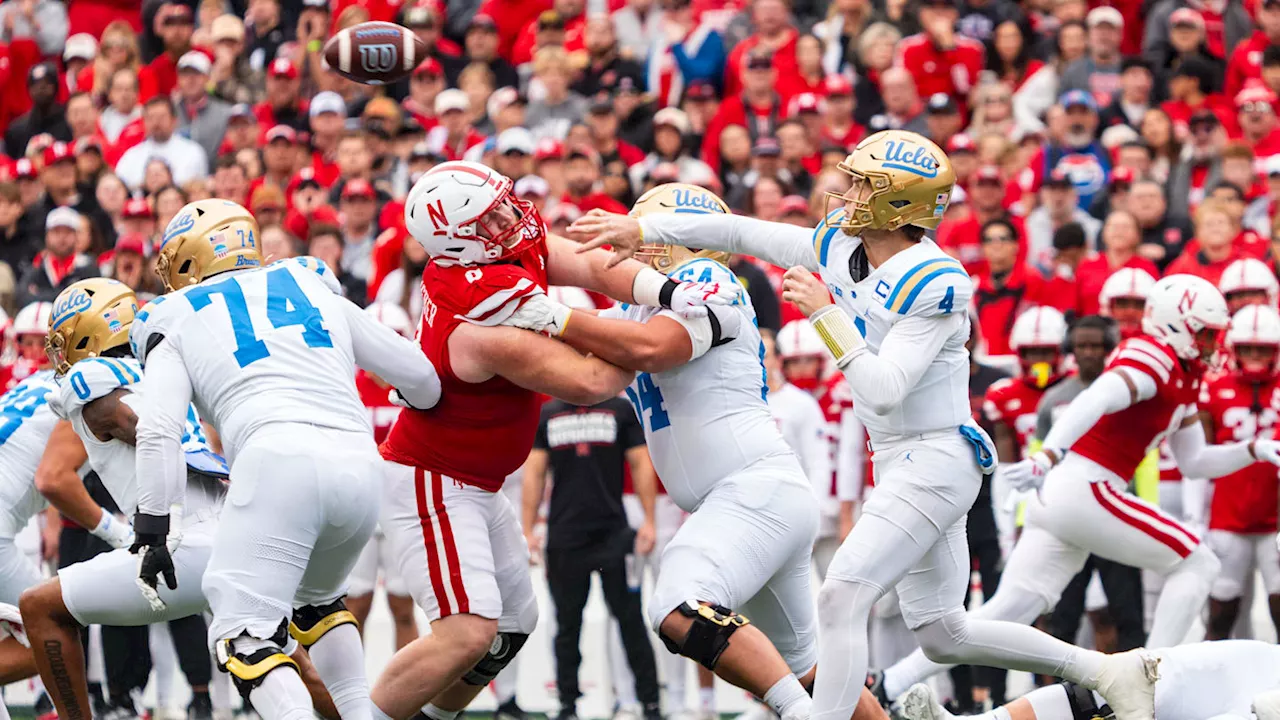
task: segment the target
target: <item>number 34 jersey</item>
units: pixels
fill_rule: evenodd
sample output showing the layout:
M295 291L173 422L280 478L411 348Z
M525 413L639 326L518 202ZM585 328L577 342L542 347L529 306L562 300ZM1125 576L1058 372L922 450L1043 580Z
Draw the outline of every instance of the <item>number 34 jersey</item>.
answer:
M27 524L30 518L45 507L46 503L35 487L34 476L48 439L58 419L48 405L48 400L55 396L58 388L52 371L41 371L30 376L0 397L0 537L12 537Z
M719 312L741 312L744 316L735 340L711 349L685 364L661 373L639 373L626 392L644 428L648 449L656 470L672 500L684 511L692 512L717 483L763 459L791 457L797 471L794 476L804 480L799 463L781 435L769 409L762 361L764 352L750 300L743 291L739 305ZM675 280L737 284L736 278L728 268L707 258L688 262L668 274ZM710 331L707 320L687 320L675 313L647 306L624 305L603 312L601 316L646 322L656 315L668 316L685 326L691 334Z
M131 327L130 340L135 356L146 364L147 355L162 340L180 351L200 414L219 429L227 459L231 461L258 427L278 423L305 423L326 428L371 433L371 425L354 383L356 364L352 333L358 322L348 315L362 312L335 292L322 276L330 271L311 258L278 262L267 267L230 273L155 299L141 310Z
M1199 401L1199 408L1211 417L1215 431L1214 443L1227 443L1271 436L1277 426L1277 389L1280 385L1280 379L1273 377L1261 384L1247 381L1237 373L1229 372L1203 384ZM1275 533L1277 529L1277 469L1268 462L1257 462L1232 474L1215 479L1208 528L1242 534Z

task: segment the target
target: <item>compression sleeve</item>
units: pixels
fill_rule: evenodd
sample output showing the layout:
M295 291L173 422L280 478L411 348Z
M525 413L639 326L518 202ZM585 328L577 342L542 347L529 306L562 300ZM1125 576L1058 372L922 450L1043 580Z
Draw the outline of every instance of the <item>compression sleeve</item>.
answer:
M742 216L715 214L651 214L640 219L644 242L718 250L755 257L783 268L800 265L816 273L820 270L813 242L813 230L782 223L770 222Z
M930 317L913 315L905 317L893 324L882 344L878 355L868 347L860 334L854 333L854 344L848 360L841 369L850 382L854 397L855 406L861 405L877 415L885 415L898 406L923 376L945 343L967 320L963 312L944 316Z
M1169 439L1171 449L1180 471L1187 477L1199 477L1216 478L1233 473L1256 462L1249 448L1250 441L1246 440L1233 443L1207 446L1203 426L1197 422L1179 429Z
M378 322L351 302L344 299L339 303L348 319L356 363L362 368L377 375L397 389L405 400L416 409L424 410L432 407L439 401L441 386L436 369L420 348L411 341Z
M1104 415L1120 411L1130 406L1132 400L1130 388L1118 371L1112 370L1104 373L1070 403L1056 421L1044 440L1043 447L1059 453L1069 449ZM1149 376L1139 373L1126 373L1138 387L1140 399L1147 389L1144 385L1149 384L1152 397L1155 390L1155 381Z
M170 342L161 342L148 356L146 374L147 390L145 407L139 412L136 433L136 460L139 494L137 511L144 515L164 516L169 514L171 505L181 499L186 478L186 465L182 442L188 408L192 394L192 387L180 353Z

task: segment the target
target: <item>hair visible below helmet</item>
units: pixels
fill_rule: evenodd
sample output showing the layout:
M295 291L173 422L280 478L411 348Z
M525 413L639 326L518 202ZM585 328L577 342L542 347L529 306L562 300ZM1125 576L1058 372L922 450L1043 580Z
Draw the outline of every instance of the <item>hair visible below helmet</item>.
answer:
M405 202L406 229L423 247L432 259L464 265L487 264L518 254L545 235L545 226L534 204L513 195L513 180L477 162L453 161L440 164L425 173L411 188Z
M919 134L901 130L884 130L863 139L837 168L855 179L852 189L843 194L826 192L826 226L839 228L852 236L862 229L895 230L908 225L932 229L937 228L949 203L956 178L951 162L939 146ZM834 214L849 203L853 203L853 213Z
M1280 359L1280 314L1270 306L1260 305L1247 305L1239 310L1232 318L1230 327L1225 336L1226 347L1233 352L1231 363L1233 368L1244 375L1247 379L1260 381L1268 379L1276 373ZM1267 366L1255 368L1246 367L1235 354L1235 349L1241 346L1263 346L1272 348L1274 352L1271 363Z
M668 183L653 188L636 200L629 214L637 218L652 214L730 214L730 210L723 200L709 190L693 185L682 183ZM635 254L635 258L648 262L657 270L665 274L692 259L707 258L723 263L728 261L730 253L712 250L700 250L672 245L642 244Z
M261 267L264 263L258 243L259 230L257 221L248 210L234 202L214 198L188 203L172 219L164 231L155 269L169 292L202 282L209 277L231 270Z
M1265 292L1268 304L1273 308L1277 307L1277 303L1280 299L1280 283L1266 264L1259 260L1251 258L1244 258L1233 262L1228 265L1219 281L1218 288L1229 301L1232 294L1243 292Z
M1029 309L1021 314L1014 323L1010 336L1010 347L1021 356L1023 350L1051 348L1055 353L1055 359L1050 363L1042 362L1030 363L1020 357L1020 365L1023 376L1035 379L1039 387L1046 387L1053 378L1061 373L1062 354L1061 349L1066 339L1067 325L1063 314L1054 308L1041 306Z
M1191 360L1198 359L1207 361L1217 349L1219 337L1231 322L1225 299L1213 284L1199 277L1186 274L1174 274L1155 282L1148 294L1143 319L1143 331L1170 346L1180 358ZM1208 331L1212 337L1206 339L1200 336Z
M365 312L381 324L386 326L405 337L411 337L413 333L412 321L407 313L399 304L383 301L372 303L365 308Z
M134 292L122 283L108 278L93 278L76 282L59 293L54 303L45 349L52 365L59 375L67 373L75 363L86 358L100 356L112 349L128 345L130 327L138 310L138 304Z

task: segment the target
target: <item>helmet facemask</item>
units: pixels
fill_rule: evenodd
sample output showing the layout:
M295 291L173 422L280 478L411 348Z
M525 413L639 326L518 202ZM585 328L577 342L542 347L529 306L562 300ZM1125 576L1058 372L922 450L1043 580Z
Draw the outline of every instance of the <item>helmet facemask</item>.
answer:
M1145 299L1134 297L1117 297L1112 299L1108 313L1116 322L1125 338L1141 333L1145 307Z
M1024 377L1032 381L1035 387L1042 389L1048 386L1060 373L1061 352L1059 346L1041 345L1019 347L1017 352Z
M474 233L474 238L485 244L487 256L494 260L517 255L538 239L544 225L536 207L530 201L519 198L512 193L512 185L509 178L504 178L505 182L494 201L473 223L460 226L457 233L460 237L469 232Z
M1275 374L1278 356L1280 358L1280 346L1272 344L1254 343L1239 343L1232 348L1232 365L1243 378L1251 382L1262 382L1268 380Z
M1249 305L1270 305L1270 299L1265 289L1247 288L1224 294L1228 307L1228 312L1233 316L1241 309Z

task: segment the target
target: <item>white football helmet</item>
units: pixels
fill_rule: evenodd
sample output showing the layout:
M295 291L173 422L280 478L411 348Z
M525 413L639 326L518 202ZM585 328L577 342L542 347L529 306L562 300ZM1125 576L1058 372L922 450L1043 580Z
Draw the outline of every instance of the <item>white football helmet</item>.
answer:
M12 332L16 342L18 354L25 359L42 365L47 361L44 345L49 329L53 312L53 304L48 302L33 302L22 308L14 318ZM24 342L25 337L36 337L39 344Z
M1014 323L1010 337L1010 346L1015 352L1025 348L1040 347L1061 347L1066 337L1067 327L1065 319L1061 312L1053 308L1042 306L1029 309L1021 314Z
M413 337L413 328L411 318L399 304L383 301L373 303L365 308L365 312L379 322L405 337Z
M545 225L533 204L513 194L513 181L495 170L474 162L452 161L435 166L417 181L407 195L405 207L406 228L434 260L464 265L487 264L518 254L545 234Z
M1246 305L1233 316L1225 338L1227 347L1233 351L1232 365L1235 369L1251 379L1265 380L1277 371L1277 362L1280 358L1280 314L1274 308L1264 305ZM1242 362L1234 353L1238 346L1263 346L1271 348L1272 354L1270 362L1257 365Z
M1176 274L1165 277L1154 284L1148 294L1143 317L1143 331L1170 346L1181 359L1210 361L1218 349L1221 336L1231 322L1224 297L1213 284L1202 278L1186 274Z
M0 367L7 366L13 362L15 355L13 324L7 313L0 307Z
M1238 300L1233 302L1232 295L1245 292L1266 292L1267 304L1275 309L1280 298L1280 283L1266 264L1259 260L1251 258L1245 258L1233 262L1227 266L1217 286L1228 302L1230 308L1237 311L1246 303Z
M777 335L776 341L779 357L783 360L817 355L824 356L828 353L825 345L816 331L808 320L794 320L782 327Z
M1107 278L1099 295L1100 313L1115 320L1123 335L1127 337L1137 334L1141 328L1143 307L1131 302L1132 307L1116 307L1116 301L1121 300L1140 301L1145 304L1147 294L1156 281L1150 274L1143 270L1132 268L1121 268Z

